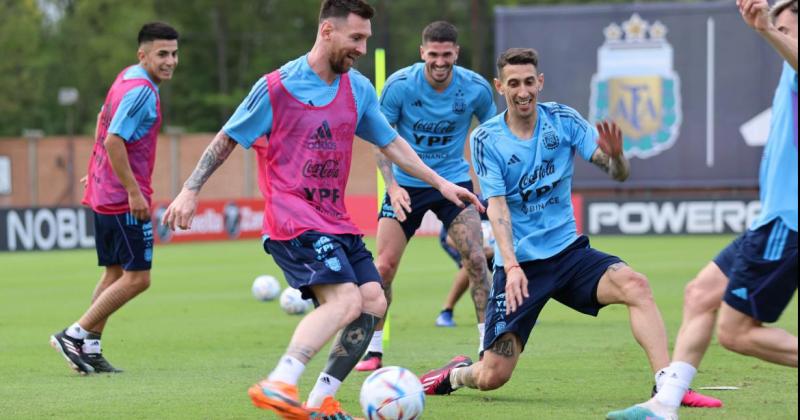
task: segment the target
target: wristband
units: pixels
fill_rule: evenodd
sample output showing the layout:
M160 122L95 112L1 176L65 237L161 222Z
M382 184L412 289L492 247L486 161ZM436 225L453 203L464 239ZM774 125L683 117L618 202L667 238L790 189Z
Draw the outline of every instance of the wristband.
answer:
M517 268L521 268L519 264L514 264L516 265L513 265L504 269L505 273L508 274L512 269Z

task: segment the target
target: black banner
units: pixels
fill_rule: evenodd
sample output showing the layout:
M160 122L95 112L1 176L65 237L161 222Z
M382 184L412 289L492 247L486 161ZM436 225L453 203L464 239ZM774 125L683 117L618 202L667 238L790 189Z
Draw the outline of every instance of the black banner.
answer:
M81 207L62 207L60 208L22 208L0 209L0 252L15 251L42 251L66 249L94 248L94 228L91 209Z
M756 197L700 199L695 198L645 199L610 200L592 199L584 199L584 224L585 232L590 235L615 234L635 235L656 234L727 234L740 233L747 229L758 215L761 207L760 202Z

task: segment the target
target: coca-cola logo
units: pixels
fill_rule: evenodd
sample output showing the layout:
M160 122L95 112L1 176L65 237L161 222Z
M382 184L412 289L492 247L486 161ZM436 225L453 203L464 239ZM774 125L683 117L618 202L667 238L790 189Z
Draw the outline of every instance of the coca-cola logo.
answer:
M303 167L303 176L307 178L317 178L321 179L332 178L339 178L339 163L337 160L329 159L322 162L312 160L308 160Z
M445 134L454 133L456 126L456 122L447 120L441 121L435 121L437 122L422 120L417 120L413 126L413 130L417 132L424 132L434 134Z
M519 189L524 190L535 185L537 181L555 173L556 169L553 160L544 160L541 165L537 165L531 173L526 175L522 176L519 182Z

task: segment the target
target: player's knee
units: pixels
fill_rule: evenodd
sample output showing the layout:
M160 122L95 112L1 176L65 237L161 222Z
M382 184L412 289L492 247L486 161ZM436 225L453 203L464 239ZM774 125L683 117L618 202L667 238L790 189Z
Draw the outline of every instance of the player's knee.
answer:
M700 279L696 278L687 284L684 290L684 303L685 311L694 314L716 311L718 308L720 303L720 299L715 299L716 295L715 293L711 293L703 284Z
M654 302L649 282L646 276L633 270L632 268L627 267L621 271L621 288L626 302L638 304L649 304Z
M382 280L382 284L385 286L391 285L391 284L398 269L399 262L395 261L391 261L384 259L379 259L376 263L376 267L380 275Z
M748 333L747 329L740 325L723 320L719 320L717 327L717 338L719 342L724 348L737 353L746 353L747 347L747 342L746 338Z
M151 283L149 271L131 271L126 273L124 277L127 281L128 287L133 290L137 293L143 292L149 288Z
M374 287L365 286L361 288L362 311L382 317L385 315L387 308L387 302L381 287L376 283Z
M462 260L462 263L467 267L470 272L481 273L486 270L486 259L485 255L480 247L469 250L467 258Z
M478 388L483 391L488 391L497 389L501 387L506 383L507 383L511 376L511 372L506 372L496 369L484 369L478 379L477 384Z

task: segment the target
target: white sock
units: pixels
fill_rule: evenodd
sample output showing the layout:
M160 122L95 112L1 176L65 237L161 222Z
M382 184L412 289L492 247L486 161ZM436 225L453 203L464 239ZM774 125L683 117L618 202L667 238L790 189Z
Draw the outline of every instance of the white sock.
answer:
M314 387L309 395L306 405L309 407L315 408L320 407L327 396L335 396L342 383L338 379L323 372L319 376Z
M283 355L274 370L268 375L268 380L273 381L279 381L291 385L296 385L305 368L305 365L297 359L288 355Z
M82 349L84 353L93 354L97 354L101 353L101 339L85 339Z
M666 374L669 367L669 366L666 367L661 369L655 373L655 380L656 392L660 391L661 388L664 380L665 379L666 379L665 373Z
M483 351L484 349L485 324L486 323L478 323L477 325L479 336L479 346L478 351L479 353Z
M383 344L382 339L383 335L383 331L378 331L374 331L374 332L369 345L366 352L372 352L383 353Z
M660 389L656 394L655 399L662 404L671 408L675 408L679 407L684 395L688 389L697 371L692 365L685 362L673 361L662 376L662 381Z
M89 333L88 331L83 328L76 322L66 329L66 335L72 338L77 339L85 339Z

